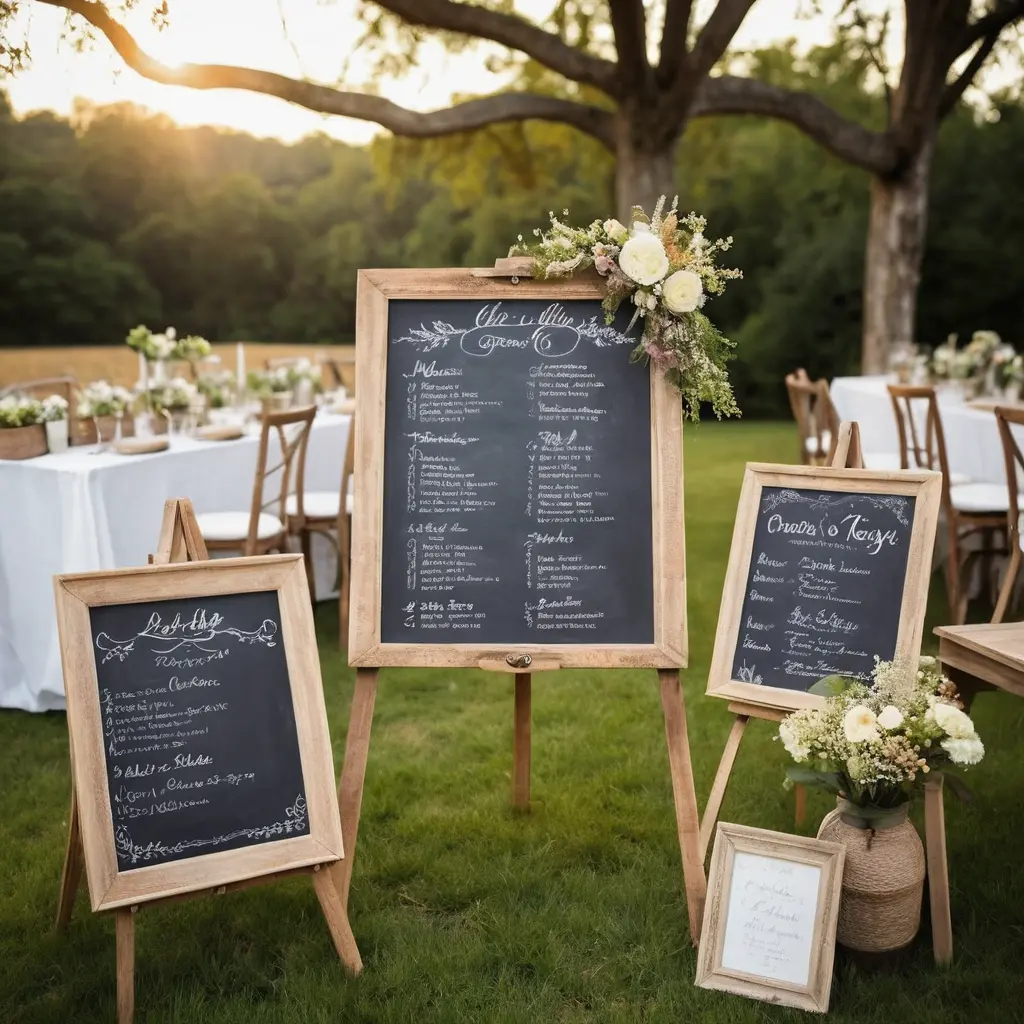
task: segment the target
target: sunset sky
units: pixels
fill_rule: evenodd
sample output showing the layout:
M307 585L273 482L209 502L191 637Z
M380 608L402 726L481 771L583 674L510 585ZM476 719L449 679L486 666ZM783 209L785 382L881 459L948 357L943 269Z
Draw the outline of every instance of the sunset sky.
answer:
M197 91L148 82L125 68L102 36L86 53L76 53L70 44L61 41L64 11L26 2L24 15L33 57L33 67L5 85L18 112L47 108L68 114L77 96L103 104L128 100L168 114L181 124L215 124L291 140L319 130L353 142L366 140L378 129L362 122L318 115L273 98L233 90ZM313 0L171 0L171 27L157 33L144 12L154 5L146 0L126 21L143 48L166 63L207 62L244 65L333 84L350 56L345 85L357 89L369 76L368 62L352 52L358 29L354 14L357 0L337 0L328 6ZM453 92L485 93L501 82L483 71L480 52L449 56L436 45L425 51L421 68L403 80L383 83L379 92L396 102L415 109L430 109L447 104ZM735 40L737 47L752 47L795 36L804 46L830 38L830 17L798 20L795 13L807 0L757 0ZM540 19L551 9L552 0L518 0L518 11ZM697 3L698 18L705 17L713 2ZM834 9L840 0L825 0L825 10Z

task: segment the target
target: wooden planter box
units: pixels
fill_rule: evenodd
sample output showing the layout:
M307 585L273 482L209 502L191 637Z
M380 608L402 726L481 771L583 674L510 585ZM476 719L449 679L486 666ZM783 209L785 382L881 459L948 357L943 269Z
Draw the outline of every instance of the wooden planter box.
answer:
M112 416L98 417L102 438L97 437L96 428L92 419L77 419L72 421L69 440L72 445L80 445L97 444L100 440L109 441L113 439L116 427L116 417ZM134 437L134 417L127 413L122 417L121 426L122 437Z
M46 454L48 450L45 428L42 424L11 428L0 428L0 459L9 460L21 460L35 457Z

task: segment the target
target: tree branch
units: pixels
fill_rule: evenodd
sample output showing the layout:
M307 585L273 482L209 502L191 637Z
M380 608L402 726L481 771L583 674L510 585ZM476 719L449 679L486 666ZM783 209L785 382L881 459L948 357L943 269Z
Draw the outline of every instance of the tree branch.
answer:
M963 71L956 79L945 86L938 108L938 117L940 121L950 114L991 53L997 42L1000 30L997 29L984 37L968 64Z
M194 64L167 66L145 53L122 25L110 17L104 5L96 0L35 0L82 16L107 37L126 65L145 78L161 83L199 89L237 89L271 95L317 112L375 122L398 135L423 138L470 131L494 123L535 119L566 123L592 135L607 146L614 149L614 124L612 114L598 107L531 93L509 92L463 102L452 107L424 113L413 111L380 97L341 90L264 71L234 66Z
M666 0L666 9L659 51L658 77L661 84L666 86L673 82L687 63L687 49L689 26L692 10L693 0Z
M1024 16L1024 0L997 0L994 9L989 13L968 26L961 41L958 53L963 54L975 43L980 39L990 36L997 37L1004 27L1014 20Z
M618 59L619 79L626 93L635 93L641 89L649 72L646 50L646 25L644 8L642 0L608 0Z
M887 174L897 166L897 153L892 141L885 135L871 131L837 113L824 102L809 94L788 90L756 80L729 76L719 76L706 79L699 89L690 112L692 117L732 114L762 115L789 122L844 161L877 174Z
M693 50L692 59L694 79L698 80L704 78L722 55L738 30L748 12L753 5L754 0L720 0L698 35Z
M409 24L459 33L489 40L523 53L570 80L591 85L613 96L617 94L617 69L615 64L567 44L556 35L534 25L519 16L491 10L473 4L457 3L452 0L374 0L378 5L398 15Z

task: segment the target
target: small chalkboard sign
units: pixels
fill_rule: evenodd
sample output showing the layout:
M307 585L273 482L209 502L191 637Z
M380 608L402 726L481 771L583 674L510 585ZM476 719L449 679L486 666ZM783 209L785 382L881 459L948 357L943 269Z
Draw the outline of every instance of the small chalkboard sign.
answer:
M821 699L806 692L822 678L837 675L868 680L876 659L917 656L921 641L941 483L939 474L923 472L880 473L863 470L749 464L745 472L707 693L782 709L817 705Z
M301 555L286 555L177 564L57 577L55 582L73 764L92 910L108 909L338 860L343 851L317 651Z
M680 402L664 377L629 362L643 322L630 328L630 309L605 325L599 278L552 282L501 279L455 270L360 271L359 279L358 391L350 660L353 665L478 665L527 656L536 666L680 667L686 659Z

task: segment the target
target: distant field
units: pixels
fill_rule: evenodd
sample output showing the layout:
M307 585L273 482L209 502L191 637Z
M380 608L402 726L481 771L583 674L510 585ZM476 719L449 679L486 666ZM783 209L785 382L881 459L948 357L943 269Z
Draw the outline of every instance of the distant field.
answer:
M109 346L0 348L0 388L19 381L71 374L83 383L101 379L126 386L133 386L138 378L138 356L124 344ZM329 353L351 352L353 346L312 346L254 342L245 344L246 369L264 368L267 359L304 355L312 358ZM236 343L213 344L213 352L220 356L225 368L234 370L236 365Z

